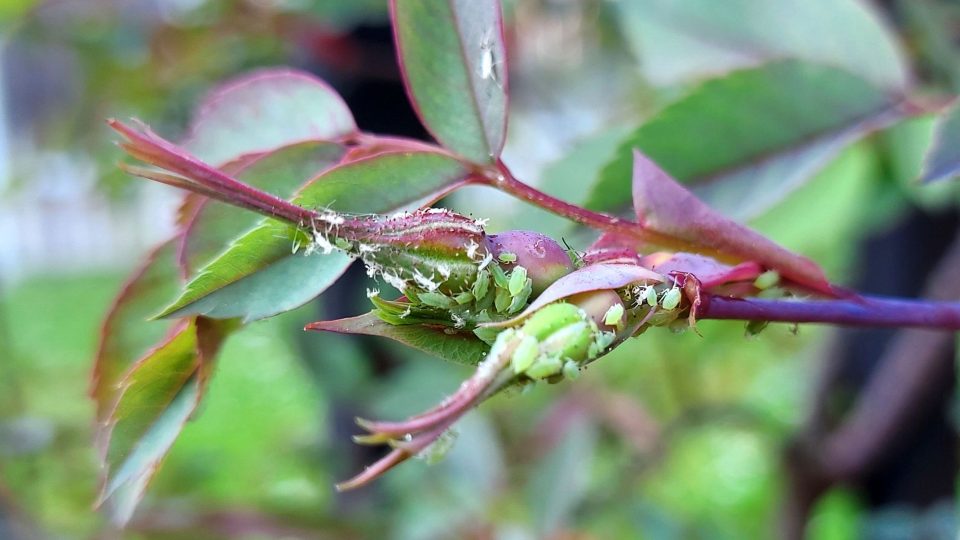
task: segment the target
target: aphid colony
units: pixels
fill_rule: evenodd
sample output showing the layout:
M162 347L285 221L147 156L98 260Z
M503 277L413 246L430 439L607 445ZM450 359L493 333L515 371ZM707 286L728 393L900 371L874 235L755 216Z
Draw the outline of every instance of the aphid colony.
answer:
M505 245L532 245L544 251L538 242L553 241L542 237L531 243L530 233L517 232L489 237L484 232L483 223L443 209L427 209L411 213L403 212L387 217L346 215L324 210L307 231L312 242L306 253L340 250L363 261L370 277L379 278L405 296L394 301L381 298L379 289L367 290L379 318L392 325L432 324L449 328L450 332L469 330L492 346L486 362L506 353L515 379L524 380L575 378L583 366L603 354L615 341L628 338L650 326L665 326L674 322L680 312L683 291L676 285L635 284L615 291L594 291L594 303L602 292L600 313L587 313L583 299L572 298L543 307L527 318L511 322L531 301L538 273L549 272L551 281L557 278L558 263L549 257L530 263L530 254L507 251ZM520 265L526 260L532 267ZM575 268L570 263L566 273Z

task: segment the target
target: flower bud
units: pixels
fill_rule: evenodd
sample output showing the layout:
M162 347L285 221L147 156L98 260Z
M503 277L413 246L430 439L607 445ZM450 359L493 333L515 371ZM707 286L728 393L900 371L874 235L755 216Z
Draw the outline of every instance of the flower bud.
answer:
M618 324L608 324L606 321L607 314L618 305L623 308L622 300L618 294L612 290L606 289L581 293L567 298L566 301L577 306L585 312L589 318L593 320L601 329L608 330L613 330Z
M528 231L514 230L488 236L494 258L502 262L506 270L516 266L525 268L532 281L532 296L538 295L556 280L575 269L566 251L554 240L539 233Z

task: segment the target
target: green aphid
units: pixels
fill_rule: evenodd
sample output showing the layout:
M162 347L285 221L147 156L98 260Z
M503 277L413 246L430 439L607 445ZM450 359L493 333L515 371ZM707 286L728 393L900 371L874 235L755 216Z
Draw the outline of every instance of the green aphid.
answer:
M421 292L419 295L419 300L422 304L433 307L443 309L452 309L456 304L455 300L441 293L435 292Z
M748 337L754 337L758 335L769 325L769 321L763 321L751 320L746 323L745 328L745 335Z
M580 375L580 369L578 364L571 360L569 360L564 363L562 370L562 373L565 378L571 380L577 379Z
M590 346L594 341L597 330L595 324L591 321L580 321L564 327L551 334L541 341L541 350L546 354L566 359L581 360L586 358Z
M519 374L524 372L533 365L539 355L539 342L533 336L525 335L524 336L515 350L511 360L511 364L515 373Z
M495 298L494 304L497 312L502 313L506 311L511 304L513 299L510 294L508 288L497 288Z
M528 318L522 329L525 334L533 336L540 341L565 326L585 320L583 315L578 307L569 303L554 303L541 308Z
M788 292L780 286L774 286L769 288L762 290L756 295L758 298L771 299L777 299L782 298L788 296Z
M493 264L489 267L495 284L497 288L505 289L509 290L509 279L503 270L499 265Z
M490 273L485 269L478 272L477 276L472 288L472 293L477 300L481 300L486 296L489 289L490 281Z
M488 344L493 344L502 332L500 328L482 327L478 327L473 330L473 332L479 339Z
M454 445L456 441L458 434L452 427L443 432L437 439L418 454L417 458L423 459L428 465L433 465L439 462L447 455Z
M563 368L564 362L558 357L554 356L552 357L543 357L539 359L525 371L525 374L532 379L544 379L561 372Z
M352 251L353 247L352 243L345 238L337 237L334 242L334 245L338 248L344 251Z
M599 332L594 337L593 342L588 346L587 357L589 360L593 360L605 352L608 347L612 344L616 336L613 332Z
M517 296L527 283L527 269L521 266L514 268L510 275L508 286L509 291L512 296Z
M645 286L643 293L643 298L650 307L656 307L658 298L656 289L652 286Z
M619 303L611 306L604 315L604 325L617 327L621 326L623 322L625 311L624 306Z
M419 294L414 287L406 287L403 292L407 299L412 303L416 304L421 303L419 299Z
M468 304L474 300L474 296L470 291L466 291L458 294L454 297L455 302L460 305L464 305Z
M768 289L779 283L780 279L780 274L774 270L769 270L757 276L754 282L754 286L758 289L763 290Z
M499 332L492 344L491 348L486 357L490 359L497 357L502 354L517 334L517 330L509 328Z
M498 260L504 263L513 263L517 261L517 254L510 252L503 252L498 255Z
M511 314L517 313L525 307L529 298L532 293L532 280L528 279L518 294L512 296L511 302L506 311L506 313Z
M674 287L665 292L661 301L661 306L666 310L673 310L679 306L681 299L681 289Z

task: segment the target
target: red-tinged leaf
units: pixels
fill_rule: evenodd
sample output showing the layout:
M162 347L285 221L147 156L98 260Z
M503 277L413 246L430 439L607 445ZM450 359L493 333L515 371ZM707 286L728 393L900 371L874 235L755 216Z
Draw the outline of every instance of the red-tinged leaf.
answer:
M665 280L663 276L651 270L638 265L624 264L608 264L602 263L583 267L557 280L540 295L522 312L513 318L506 321L485 324L480 326L497 328L502 327L512 326L546 305L585 292L620 288L633 284L661 283Z
M92 378L91 395L95 399L98 419L104 419L113 407L117 396L120 377L170 330L172 323L147 321L180 289L180 276L176 261L177 241L170 240L155 248L140 267L130 277L115 300L102 325L101 335Z
M99 500L115 524L122 527L130 518L149 482L186 422L197 407L205 389L215 353L233 324L199 318L179 322L174 333L135 364L121 380L119 397L100 438L106 444L101 448L105 469L104 485Z
M232 167L237 171L238 179L249 185L285 199L291 198L302 185L325 169L336 164L344 153L344 148L338 144L322 142L309 142L295 144L264 154L258 154L255 159L241 158L240 162L232 162ZM207 200L194 213L184 233L180 256L180 264L191 273L207 264L227 247L230 241L242 235L258 224L261 218L255 213L214 200Z
M641 264L663 275L668 275L672 273L691 274L695 276L705 290L716 286L738 281L753 281L764 269L755 262L746 262L733 266L724 264L712 258L697 254L680 252L676 253L659 252L644 256L641 260Z
M306 245L305 235L296 226L268 219L236 240L222 253L199 272L175 302L164 310L160 316L204 315L216 318L240 317L247 321L268 317L297 307L320 294L340 276L352 260L342 253L304 255L291 249L295 244ZM457 160L444 153L430 152L406 152L379 155L331 168L307 183L292 200L297 208L327 208L348 213L386 213L430 203L464 183L469 171Z
M357 145L350 148L341 160L342 164L357 161L377 155L386 153L407 152L446 152L442 147L420 141L400 137L380 136L367 136L362 138Z
M960 177L960 100L958 100L937 119L933 142L924 159L923 170L920 177L922 182L930 182Z
M730 220L712 210L640 152L634 150L633 198L637 218L647 229L678 239L694 250L707 252L711 255L744 261L755 261L806 287L827 295L835 294L822 270L811 260L789 251L751 229Z
M503 34L501 9L499 0L391 0L390 6L400 65L411 101L425 126L441 144L457 154L477 163L493 163L499 156L505 140L507 116L507 60Z
M245 154L268 152L287 145L305 141L334 141L355 135L357 131L351 112L340 96L324 82L308 73L286 68L276 68L257 71L229 81L212 91L201 104L196 114L184 147L205 162L221 165Z
M388 324L372 312L359 316L331 321L319 321L306 326L306 330L327 331L348 334L361 334L388 338L448 361L468 365L477 365L486 355L490 347L471 332L452 331L450 327L437 327L422 325L404 325L400 326Z

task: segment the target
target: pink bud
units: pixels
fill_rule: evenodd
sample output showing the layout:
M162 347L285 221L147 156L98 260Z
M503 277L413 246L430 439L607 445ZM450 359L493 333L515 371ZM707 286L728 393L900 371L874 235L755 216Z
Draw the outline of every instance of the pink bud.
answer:
M526 268L528 277L532 279L533 295L538 295L557 279L573 271L574 267L566 251L554 240L537 232L514 230L488 236L492 249L493 255L507 270L514 265Z

